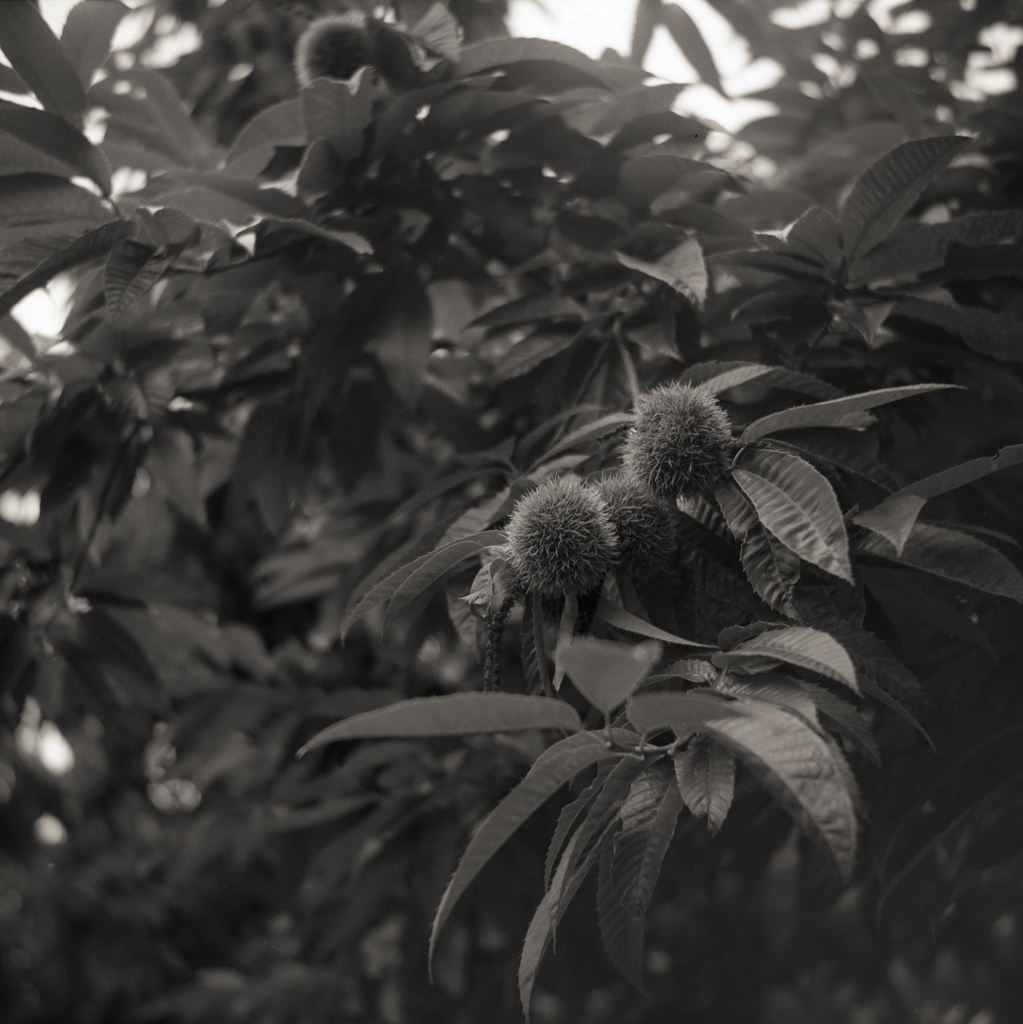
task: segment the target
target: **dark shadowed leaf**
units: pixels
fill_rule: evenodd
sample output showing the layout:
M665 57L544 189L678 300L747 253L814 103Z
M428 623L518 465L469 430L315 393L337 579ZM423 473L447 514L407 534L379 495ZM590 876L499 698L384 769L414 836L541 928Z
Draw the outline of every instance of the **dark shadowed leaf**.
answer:
M108 310L112 316L116 317L122 314L157 282L184 246L180 244L161 251L134 239L123 239L110 253L104 271L104 293Z
M453 736L538 729L558 729L576 733L581 726L579 716L571 706L562 701L548 698L504 693L456 693L442 696L415 698L345 719L320 731L301 748L299 755L325 744L342 740L393 737Z
M547 799L582 770L613 756L601 734L587 732L574 735L558 742L539 757L526 776L496 807L475 832L444 892L433 921L430 943L430 958L432 962L437 939L454 906L483 868L510 837Z
M919 394L956 387L944 384L919 384L877 390L797 407L770 414L757 420L744 431L743 440L748 441L763 437L781 430L817 426L840 427L855 429L870 425L871 419L863 414L868 410Z
M30 107L0 107L0 131L28 145L65 166L69 173L83 175L95 181L106 195L110 190L110 169L106 158L100 149L94 147L80 131L56 114ZM0 146L4 139L0 135Z
M798 618L798 613L793 601L793 589L800 576L800 558L759 524L749 530L742 539L740 558L745 572L756 593L772 608L792 618Z
M418 404L425 381L426 369L432 347L433 313L429 298L418 276L413 273L402 273L395 275L372 340L368 346L382 366L388 381L410 409Z
M967 306L915 299L901 299L896 304L893 313L933 325L950 334L961 338L973 352L1006 362L1023 362L1023 341L1020 336L1023 322L1015 317L978 306Z
M911 141L898 146L869 167L856 181L840 212L843 247L850 261L869 251L888 235L902 216L910 209L925 188L941 170L973 140L969 137L951 135Z
M93 229L75 239L57 237L44 239L35 248L42 257L30 270L8 285L0 297L0 319L4 316L26 295L49 282L57 274L95 258L110 250L119 240L132 234L137 230L135 223L128 221L115 221ZM9 251L2 254L5 259L10 255Z
M620 252L616 253L617 260L625 266L664 282L683 294L697 307L701 307L707 295L708 277L701 246L695 237L691 237L663 256L655 263L644 261Z
M302 119L307 141L326 140L342 160L351 160L362 152L364 141L364 132L370 121L374 92L371 76L364 72L353 79L354 89L344 82L320 77L300 91Z
M890 543L877 533L870 533L858 542L859 551L903 563L912 567L995 595L1008 597L1023 604L1023 576L1008 558L984 542L967 534L952 529L916 522L900 555Z
M0 47L12 67L35 94L45 109L76 126L81 126L86 106L86 96L81 82L64 49L36 8L26 0L5 0L0 6Z

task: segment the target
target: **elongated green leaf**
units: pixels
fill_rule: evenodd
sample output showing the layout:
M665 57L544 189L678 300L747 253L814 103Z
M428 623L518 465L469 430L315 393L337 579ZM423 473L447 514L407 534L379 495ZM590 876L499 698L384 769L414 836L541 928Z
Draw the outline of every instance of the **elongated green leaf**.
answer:
M840 508L830 484L817 470L796 456L764 450L746 449L738 455L732 470L733 478L751 502L763 527L798 556L851 583L853 576L848 549L848 540Z
M562 809L549 845L545 861L544 883L545 889L549 888L554 871L567 839L573 828L603 786L610 772L617 763L617 760L608 760L599 765L595 778L579 795Z
M483 868L514 832L552 795L579 772L612 756L601 734L586 732L568 737L551 747L538 758L526 776L498 805L475 832L444 892L433 921L429 952L431 963L437 939L454 906Z
M626 413L613 413L598 419L581 427L562 438L548 449L539 460L537 464L548 461L556 456L583 444L611 433L621 427L633 422L634 415Z
M109 54L111 41L119 23L128 12L128 8L116 0L82 0L69 12L63 28L60 41L69 61L76 72L84 88L89 89L95 71L104 65Z
M0 130L63 164L71 174L79 174L93 179L107 196L110 191L110 167L102 151L96 147L76 128L58 115L33 108L9 106L0 108ZM0 146L5 143L0 135Z
M634 633L671 644L702 647L708 646L684 639L659 628L630 613L623 608L610 602L602 596L596 610L595 615L609 624L624 631Z
M188 242L182 243L160 250L133 239L124 239L111 251L104 269L104 294L108 312L114 317L120 316L139 298L153 287Z
M642 991L642 958L645 916L669 844L673 835L682 803L670 770L663 761L650 765L634 781L620 807L621 830L602 844L597 899L601 937L612 963L638 988Z
M943 136L908 142L896 147L872 165L858 178L843 206L840 215L844 249L850 261L869 251L888 235L902 216L910 209L925 188L942 169L973 140L965 136Z
M700 385L713 394L718 394L731 388L755 381L762 385L798 392L822 400L842 397L842 392L831 385L808 375L781 367L750 363L721 363L710 362L697 364L685 372L681 379Z
M885 242L868 255L856 261L849 269L850 284L861 284L868 281L901 278L934 270L944 265L950 244L983 245L1014 237L1023 232L1023 210L997 210L967 214L947 222L923 226Z
M590 703L606 714L625 701L639 683L644 678L660 655L659 643L649 641L633 646L612 641L583 636L574 638L566 645L559 644L555 657L556 662Z
M273 105L262 110L241 129L230 149L227 161L229 166L244 155L254 150L264 150L268 159L276 146L301 146L307 143L306 129L302 117L302 99L291 99Z
M831 721L836 728L851 739L870 759L877 766L881 766L881 753L866 722L855 707L822 687L801 681L800 685L813 701L820 716Z
M879 461L873 453L876 443L872 445L870 435L857 433L839 428L818 428L787 430L774 442L816 464L820 464L829 470L837 469L854 474L875 484L884 491L890 492L899 488L899 481L890 470Z
M723 86L710 50L696 24L686 11L679 5L672 3L662 4L660 15L661 22L671 35L686 58L696 71L702 81L723 94Z
M847 786L847 767L838 765L827 741L792 714L764 702L747 702L741 697L732 704L738 705L737 714L704 720L699 728L732 751L820 848L831 856L845 879L852 874L858 832L853 792ZM656 699L652 696L635 698L634 703ZM673 695L679 703L691 694ZM689 713L682 710L683 722Z
M505 535L500 531L484 531L447 545L425 557L400 584L390 599L385 619L385 628L417 597L454 567L467 559L476 557L487 547L503 543Z
M530 1022L530 1005L537 972L562 916L598 857L602 846L601 842L592 845L588 854L580 864L573 855L580 838L578 832L572 836L552 881L550 889L546 892L533 917L528 928L520 960L518 975L519 995L526 1023ZM613 824L608 826L602 841L606 841L608 834L613 828ZM574 863L575 871L570 868Z
M815 206L806 211L789 229L785 239L789 248L794 254L817 262L833 274L838 272L842 264L839 226L831 212L825 208Z
M513 326L538 320L549 321L567 320L581 322L585 314L585 309L580 304L570 297L548 292L543 292L511 301L495 308L472 321L468 327L499 328Z
M80 128L86 107L86 96L81 82L64 49L36 8L26 0L5 0L0 6L0 47L12 67L35 94L46 110Z
M770 607L792 618L799 618L793 599L793 589L800 576L800 561L798 556L758 524L746 534L742 541L740 556L744 571L754 590Z
M350 160L361 154L365 140L364 133L370 122L374 92L371 75L363 73L353 80L354 90L347 83L326 78L318 78L301 90L300 96L303 122L308 141L326 140L342 160Z
M0 194L0 238L4 247L19 239L12 236L8 241L6 231L15 231L38 235L50 230L65 233L67 222L87 222L91 227L115 218L100 198L62 178L45 174L28 173L5 176Z
M1023 362L1023 344L1020 337L1020 319L979 306L968 306L913 298L898 300L893 313L933 325L948 333L961 339L971 351L1005 362Z
M878 390L793 408L770 414L757 420L747 428L742 437L743 441L751 441L782 430L815 426L840 427L854 429L869 425L871 420L863 415L868 410L919 394L952 388L956 385L934 384L920 384Z
M137 230L135 224L129 221L115 221L90 230L76 239L43 239L43 250L50 247L50 252L31 269L9 285L0 296L0 319L4 316L23 298L36 289L46 284L59 273L92 259L106 252L120 240Z
M712 662L720 668L740 668L745 660L750 659L755 663L761 659L774 659L813 671L846 685L856 693L861 693L853 663L845 649L826 632L808 627L795 626L776 630L770 630L712 657Z
M991 594L1008 597L1023 604L1023 576L1008 558L979 539L955 530L916 522L901 552L897 552L892 544L876 533L871 533L857 542L860 552L876 555Z
M612 833L601 844L598 865L597 902L598 926L603 946L612 965L640 992L644 992L642 967L643 937L643 920L636 921L625 908L615 889L613 877L614 841L615 837Z
M895 547L897 553L901 553L910 535L919 514L927 500L997 472L1023 463L1023 443L1002 448L995 456L975 459L932 475L907 486L896 492L872 509L857 514L852 521L881 535Z
M428 550L402 564L402 557L417 549L418 545L414 541L407 552L398 551L371 575L372 585L364 585L357 589L356 593L362 592L345 616L340 631L343 639L352 623L362 616L374 604L392 599L401 587L445 549ZM504 540L504 534L499 531L488 531L476 539L476 553L492 545L500 545ZM451 520L438 525L438 530L430 531L423 539L424 543L435 545ZM458 542L462 546L463 557L469 557L474 538L466 538ZM452 562L449 568L458 563ZM452 518L457 518L458 512Z
M739 703L707 687L700 687L681 693L643 693L633 696L628 703L628 716L634 727L643 734L670 728L681 738L694 731L702 730L707 721L745 713Z
M539 697L502 693L457 693L442 696L415 698L347 718L320 731L301 748L298 756L325 744L342 740L390 737L452 736L537 729L560 729L576 733L582 725L575 709L563 701Z
M705 738L693 741L686 747L677 751L674 756L676 787L685 805L695 817L706 817L709 829L713 834L720 830L733 801L736 765L734 756L729 749Z
M620 263L670 285L673 289L681 293L699 308L707 298L708 276L701 246L695 237L690 237L662 257L655 264L619 252L615 254Z
M607 68L569 46L545 39L501 37L482 41L463 48L456 66L458 74L464 77L522 62L553 62L568 67L592 80L596 84L616 88L617 82Z

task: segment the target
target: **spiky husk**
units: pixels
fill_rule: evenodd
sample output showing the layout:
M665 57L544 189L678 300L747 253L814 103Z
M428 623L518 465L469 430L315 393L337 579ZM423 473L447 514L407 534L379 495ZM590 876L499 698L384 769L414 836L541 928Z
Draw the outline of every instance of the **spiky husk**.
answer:
M518 501L509 519L507 533L511 564L521 585L543 597L553 598L566 593L585 593L599 586L616 563L618 555L618 539L606 505L594 488L583 485L578 478L566 476L546 481Z
M343 14L320 17L311 22L298 39L295 52L295 72L300 85L307 86L317 78L348 79L360 68L372 63L372 46L365 15L357 11L350 11Z
M616 474L601 481L599 490L607 506L619 540L620 567L631 578L640 579L663 575L668 572L678 552L678 515L675 507L656 495L638 480L621 474Z
M689 495L706 490L724 474L735 448L728 417L713 394L702 388L682 383L672 383L655 388L640 396L635 403L636 419L626 436L622 449L622 466L626 475L643 484L657 495L673 503L680 494Z

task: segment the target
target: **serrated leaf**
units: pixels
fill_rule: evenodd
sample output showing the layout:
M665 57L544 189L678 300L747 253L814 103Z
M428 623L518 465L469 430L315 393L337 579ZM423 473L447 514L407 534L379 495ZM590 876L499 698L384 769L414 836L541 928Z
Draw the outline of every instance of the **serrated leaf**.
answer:
M545 860L544 883L545 890L550 887L552 876L568 837L576 823L600 790L617 761L606 761L599 765L595 778L576 798L562 808L548 848Z
M869 758L877 766L881 766L881 754L868 725L855 707L822 687L800 680L799 685L803 688L813 701L820 716L830 720L836 728L851 739Z
M613 433L620 428L633 422L634 416L628 413L612 413L591 422L571 432L552 445L530 468L549 461L559 455L586 443Z
M583 636L574 638L566 646L559 645L555 655L556 664L569 676L576 687L594 707L606 714L624 702L649 671L660 655L660 644L653 641L633 645Z
M847 652L835 639L825 632L808 627L795 626L776 630L769 630L726 651L720 652L712 657L712 663L721 668L741 667L744 659L774 659L818 673L845 685L859 695L860 689L855 669Z
M409 33L427 49L439 56L453 62L459 60L461 33L458 22L443 3L434 2Z
M734 387L755 381L763 385L802 393L821 400L842 397L842 392L831 385L808 375L781 367L750 363L722 363L711 362L697 364L682 374L681 379L700 386L715 395Z
M690 237L653 263L618 252L614 253L619 262L627 267L664 282L687 297L696 307L701 308L707 296L708 276L701 246L695 237Z
M124 239L116 245L109 255L104 271L104 293L108 312L115 318L121 315L139 298L155 284L181 251L182 244L162 251L134 239Z
M818 426L854 429L870 424L871 420L863 415L868 410L920 394L957 387L956 385L934 384L920 384L877 390L797 407L770 414L755 421L743 432L743 441L751 441L782 430Z
M857 285L872 281L906 277L938 269L945 264L950 244L957 243L973 246L996 242L1019 235L1023 230L1023 210L992 210L967 214L944 223L923 225L905 234L890 239L856 262L849 268L848 277L850 284Z
M503 543L505 535L499 531L485 531L447 545L424 557L399 585L390 598L384 622L384 629L426 589L433 585L455 566L468 559L476 557L487 547Z
M120 21L128 12L128 8L116 0L81 0L68 14L62 32L60 41L69 61L86 90L90 87L94 72L106 62L114 34Z
M846 530L839 505L830 484L817 470L798 457L768 450L745 449L737 456L731 475L752 504L760 522L775 538L801 558L849 582L853 581Z
M46 174L25 173L5 176L0 194L0 239L6 238L5 230L17 230L41 235L51 225L54 230L66 231L65 224L69 222L89 222L95 225L114 219L114 215L96 195L64 179ZM4 241L4 246L11 243Z
M584 732L560 741L539 756L525 777L496 807L475 832L444 892L433 921L429 950L429 959L431 963L439 934L458 900L493 856L522 824L553 794L582 770L613 756L599 733Z
M109 165L102 151L93 145L78 129L56 114L34 108L13 106L0 107L0 131L22 142L48 157L60 162L70 174L80 174L90 178L98 184L105 195L109 195L111 186Z
M611 834L601 843L598 866L597 901L598 926L603 946L612 965L640 992L644 991L642 973L643 932L642 921L638 922L627 912L615 890L612 874L615 835Z
M798 556L758 524L746 534L742 541L740 557L746 575L755 592L767 605L791 618L798 618L798 612L793 601L793 590L800 578L800 561Z
M87 103L83 86L65 51L37 9L27 0L5 0L0 6L0 47L12 67L35 94L45 109L76 126L81 126Z
M35 240L41 253L50 250L38 263L8 286L0 296L0 318L4 317L23 298L35 289L43 286L59 273L99 256L110 249L120 240L136 231L136 225L129 221L115 221L87 231L77 238L48 238ZM9 250L2 255L10 256Z
M597 617L623 631L634 633L671 644L690 646L705 647L708 646L684 639L659 628L633 614L601 596L595 613Z
M674 767L677 791L688 810L696 817L705 817L711 834L719 831L731 807L734 791L736 761L730 750L710 740L704 739L677 751L674 756Z
M789 248L797 255L817 262L832 273L837 273L842 264L842 255L840 233L838 224L831 212L825 208L815 206L806 211L788 230L785 240Z
M888 235L902 216L909 210L932 179L973 140L969 137L952 135L911 141L896 147L873 164L858 178L842 207L839 218L843 237L843 247L851 263L859 256L868 252Z
M897 554L901 554L922 509L927 500L978 480L999 471L1023 464L1023 444L1004 446L995 456L975 459L929 476L897 491L872 509L859 513L853 517L853 521L881 535L894 546Z
M383 573L353 604L344 617L340 632L343 639L351 625L376 603L391 600L402 586L446 549L429 550L400 565L402 554L398 552L377 569ZM487 531L476 538L466 538L458 542L461 547L450 555L457 556L435 579L460 561L484 550L489 546L503 544L504 534L499 531ZM388 573L387 568L392 565L392 558L394 566ZM356 592L363 590L361 585ZM431 542L436 544L437 537ZM371 578L378 574L373 572Z
M994 548L976 538L952 529L916 522L900 554L884 537L873 532L857 542L860 552L876 555L997 596L1005 596L1023 604L1023 577L1011 561Z
M299 756L319 746L343 740L389 737L418 737L453 736L538 729L559 729L576 733L582 726L575 709L563 701L541 697L502 693L457 693L439 696L415 698L349 717L320 731L300 749Z
M847 787L847 768L838 765L827 741L793 715L765 702L738 698L726 704L722 701L716 717L714 704L703 694L697 706L698 690L684 693L639 695L630 702L630 718L671 726L678 736L697 729L730 749L818 846L832 857L844 878L850 877L856 852L857 829L854 796Z

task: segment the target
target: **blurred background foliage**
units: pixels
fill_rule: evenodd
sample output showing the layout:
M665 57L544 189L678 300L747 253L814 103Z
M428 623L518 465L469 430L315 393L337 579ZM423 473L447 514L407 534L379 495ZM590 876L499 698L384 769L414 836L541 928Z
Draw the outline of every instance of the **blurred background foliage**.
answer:
M728 90L701 33L707 5L638 4L632 41L596 64L542 59L487 88L450 93L443 65L406 85L378 84L372 154L361 150L369 108L349 111L355 128L294 106L293 43L328 2L157 0L89 15L121 33L88 92L85 132L107 161L118 218L142 225L143 235L98 237L107 260L32 279L41 259L67 251L68 237L119 223L94 189L70 196L51 182L105 172L0 140L3 288L28 279L25 303L1 319L0 444L4 476L0 498L0 712L0 1004L5 1022L467 1022L520 1020L514 981L520 941L541 889L543 851L557 808L546 809L502 853L445 937L430 986L424 958L429 920L471 828L537 756L531 741L387 742L295 760L296 748L327 722L405 697L479 686L471 620L457 610L470 578L430 595L380 640L381 615L337 642L343 611L368 571L401 544L431 544L472 511L475 531L501 519L537 464L535 429L569 406L623 409L635 387L708 359L765 362L808 371L848 391L937 380L969 388L882 413L877 453L902 482L1023 438L1023 105L1019 91L1023 6L1018 0L903 2L706 0L726 40L770 68L774 83L743 97L746 124L694 121L699 96ZM922 682L917 705L937 753L896 715L875 714L885 766L861 777L870 813L855 882L836 891L767 800L748 787L719 837L690 820L679 829L650 917L645 1000L613 975L601 951L590 897L574 905L537 987L536 1021L1011 1024L1023 1008L1019 607L957 583L878 566L867 576L869 623ZM882 264L852 282L786 247L781 231L814 205L835 209L859 172L900 142L955 132L977 141L925 190ZM940 520L964 525L1020 564L1019 469L934 500ZM710 278L703 304L629 277L611 250L650 260L689 234L698 238ZM451 0L466 45L507 33L503 0ZM643 55L671 41L703 84L641 88ZM776 394L750 384L727 395L736 422L777 406ZM67 316L48 336L32 318L32 284L47 284ZM898 240L944 225L931 259L909 261ZM596 454L565 448L561 468L598 469L609 457L603 441ZM0 66L4 108L26 101L27 84ZM391 14L413 26L430 5L410 0ZM608 336L579 335L595 315L617 325Z

